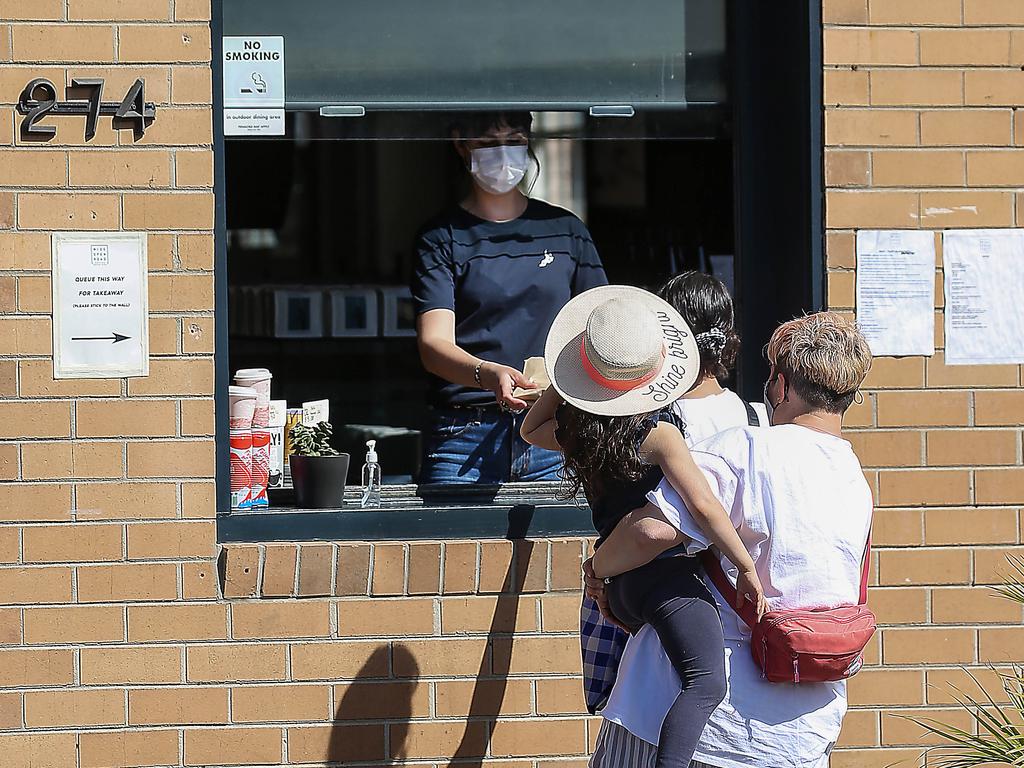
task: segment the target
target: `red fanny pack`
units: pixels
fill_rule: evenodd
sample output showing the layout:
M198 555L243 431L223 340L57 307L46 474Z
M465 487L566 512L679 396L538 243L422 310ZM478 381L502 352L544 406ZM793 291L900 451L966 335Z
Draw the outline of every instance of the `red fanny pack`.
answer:
M863 651L876 629L876 617L866 605L870 554L870 536L864 554L859 603L854 606L824 609L785 610L768 612L758 622L753 605L747 600L739 614L752 631L751 650L755 662L762 671L762 677L771 682L786 683L839 681L853 676L863 666ZM718 558L708 550L703 559L706 573L724 598L734 607L737 592L724 573Z

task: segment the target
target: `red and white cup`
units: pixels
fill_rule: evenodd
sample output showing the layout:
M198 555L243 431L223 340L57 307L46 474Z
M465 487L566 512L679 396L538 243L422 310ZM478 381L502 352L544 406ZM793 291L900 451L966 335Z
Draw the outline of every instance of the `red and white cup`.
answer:
M265 429L269 426L270 412L270 399L258 394L255 403L252 421L252 429Z
M229 428L233 431L249 430L253 424L254 415L257 404L258 393L254 389L238 386L229 386Z
M252 456L251 467L251 488L250 499L252 508L269 506L267 491L269 477L271 432L266 429L253 429L251 433Z
M249 369L240 369L235 372L234 383L239 386L255 389L258 395L261 395L265 400L269 401L271 392L271 386L272 374L268 369L262 368L251 368Z
M251 430L231 430L229 442L230 446L230 475L231 509L249 509L252 505L251 493L253 460L253 435Z

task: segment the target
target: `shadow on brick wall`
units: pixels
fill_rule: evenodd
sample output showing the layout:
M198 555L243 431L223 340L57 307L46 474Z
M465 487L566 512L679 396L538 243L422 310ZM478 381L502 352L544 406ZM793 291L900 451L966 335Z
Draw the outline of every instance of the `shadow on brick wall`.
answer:
M459 768L480 768L483 764L492 729L501 712L507 689L512 657L511 633L515 633L521 595L525 587L535 543L525 539L515 541L514 556L510 562L502 586L502 592L497 595L495 609L488 632L488 651L482 658L469 706L465 733L452 759L469 759L459 763Z
M411 651L404 644L382 645L373 652L356 675L355 682L349 685L337 705L334 718L335 723L324 760L329 765L344 765L354 762L394 762L395 758L404 756L414 713L421 717L425 714L415 703L427 700L421 691L417 697L417 688L421 685L419 665ZM376 721L368 724L347 724L354 720Z
M546 584L547 544L518 539L502 579L487 633L487 648L473 677L438 682L449 687L445 711L436 719L430 718L429 683L421 679L421 669L411 647L403 642L382 643L367 659L352 682L346 685L338 702L324 760L328 765L345 765L357 762L393 764L407 760L427 760L440 764L457 764L461 768L482 768L494 725L502 712L513 664L513 636L517 628L522 593L543 591Z

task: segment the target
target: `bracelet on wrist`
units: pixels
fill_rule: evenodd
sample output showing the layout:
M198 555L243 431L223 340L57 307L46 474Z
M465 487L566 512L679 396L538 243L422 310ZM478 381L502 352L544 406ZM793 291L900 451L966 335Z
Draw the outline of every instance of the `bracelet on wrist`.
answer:
M478 387L484 388L482 383L481 374L481 370L484 363L482 360L476 366L474 370L474 379Z

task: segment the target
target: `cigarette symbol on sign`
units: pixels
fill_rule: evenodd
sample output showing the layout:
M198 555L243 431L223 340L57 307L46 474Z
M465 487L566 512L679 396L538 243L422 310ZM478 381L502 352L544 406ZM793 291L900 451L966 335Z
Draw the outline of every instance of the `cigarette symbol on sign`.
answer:
M255 92L261 94L267 92L267 86L265 81L259 72L252 72L251 77L255 87ZM254 88L241 88L239 92L250 94L254 92Z

